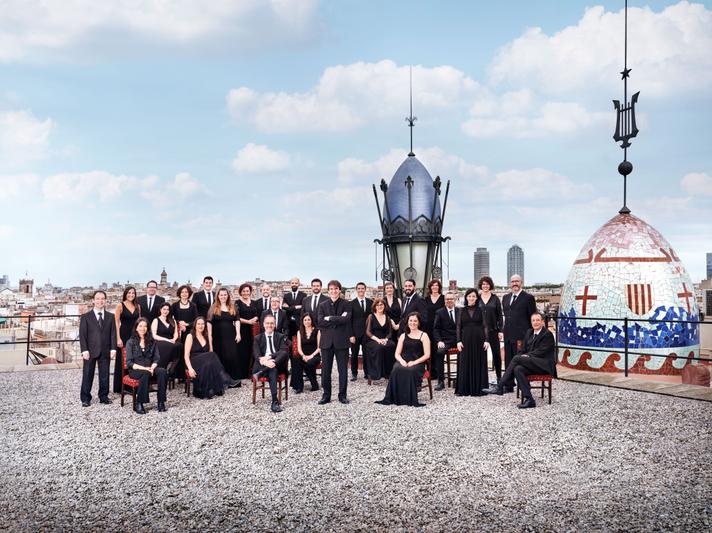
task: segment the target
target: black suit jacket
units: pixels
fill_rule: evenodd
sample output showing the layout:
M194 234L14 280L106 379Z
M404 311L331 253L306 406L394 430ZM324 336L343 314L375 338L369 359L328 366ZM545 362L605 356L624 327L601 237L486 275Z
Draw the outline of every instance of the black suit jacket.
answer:
M288 336L289 332L289 319L286 312L282 309L278 310L277 325L275 331ZM264 332L264 327L263 323L266 316L273 316L273 313L271 309L262 312L260 316L260 332Z
M445 307L438 310L435 314L433 330L433 338L436 344L441 341L448 345L455 345L457 342L457 323L461 309L457 307L453 308L455 320L454 322L450 319L449 310Z
M320 304L317 311L317 324L321 333L320 344L321 349L347 349L350 347L351 325L351 303L342 298L338 298L333 304L330 298ZM325 319L329 316L329 320ZM342 316L344 312L346 315Z
M278 367L283 366L288 359L288 355L286 341L286 336L276 331L273 334L273 341L275 352L272 356ZM263 332L255 337L253 343L253 350L254 368L260 368L259 358L264 357L266 353L267 343L267 335Z
M352 335L358 339L360 339L365 335L366 327L366 320L371 313L371 309L373 302L370 298L364 298L365 302L366 310L363 310L359 302L358 298L351 300L351 323Z
M288 304L286 309L283 305L282 309L286 311L288 316L292 320L298 320L301 314L301 309L298 310L294 307L302 304L302 301L305 296L305 293L301 291L297 292L296 299L293 293L294 292L290 291L283 294L283 304Z
M313 294L306 295L302 301L302 309L301 313L300 318L307 312L311 313L315 318L318 313L318 308L321 304L330 299L323 294L320 294L316 308L312 308L311 304L312 300Z
M191 301L196 305L198 312L198 316L204 316L207 320L207 316L209 311L210 305L207 300L205 293L205 291L201 289L193 294ZM211 291L212 295L212 301L214 305L215 299L215 295L214 291Z
M548 366L549 372L552 376L557 377L556 366L556 349L554 336L548 329L543 328L535 338L533 329L530 329L526 332L522 348L517 355L526 354L530 357L542 360L546 362L545 366Z
M149 322L149 325L152 324L153 320L159 316L160 310L161 305L165 302L164 298L158 295L154 296L153 306L149 312L148 305L148 295L143 295L138 298L138 303L140 307L141 311L141 316L147 318Z
M98 320L93 309L80 317L79 339L81 352L89 351L90 358L97 359L101 357L109 358L111 350L117 350L115 321L114 314L105 310L103 312L103 328L100 328Z
M511 292L505 295L502 300L502 305L504 316L504 323L503 332L505 341L523 340L527 330L531 328L531 315L537 311L536 303L534 297L530 294L522 290L513 305L511 304L512 294Z
M407 330L407 315L412 312L418 312L421 320L421 329L425 327L428 321L428 313L426 301L417 294L414 294L411 298L409 305L405 308L407 297L403 297L402 302L404 307L399 324L399 335Z
M271 308L270 301L271 297L267 298L267 304L265 308L264 303L264 298L261 296L255 300L255 307L257 311L257 316L261 316L263 312L270 309Z

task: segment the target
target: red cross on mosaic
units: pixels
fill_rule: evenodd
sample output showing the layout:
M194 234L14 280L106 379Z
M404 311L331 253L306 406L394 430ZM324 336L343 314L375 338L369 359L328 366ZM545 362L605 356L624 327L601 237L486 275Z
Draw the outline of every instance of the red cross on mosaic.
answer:
M585 316L587 313L587 300L597 300L597 295L589 295L589 287L587 284L584 288L584 291L582 295L576 295L574 299L582 301L582 316Z
M677 297L684 298L686 302L688 313L691 313L691 307L689 299L693 296L693 293L688 290L686 286L686 283L683 283L683 292L681 293L677 293Z

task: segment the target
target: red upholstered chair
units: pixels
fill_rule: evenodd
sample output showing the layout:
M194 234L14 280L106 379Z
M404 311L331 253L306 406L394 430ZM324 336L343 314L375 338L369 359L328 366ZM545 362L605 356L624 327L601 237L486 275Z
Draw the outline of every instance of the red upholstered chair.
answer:
M298 340L296 335L295 335L292 340L292 356L296 356L298 353ZM317 365L316 369L320 371L323 365L320 361L318 365ZM320 372L316 375L320 376Z
M425 363L425 371L423 377L427 382L429 392L430 400L433 400L433 391L431 373L431 361L429 358Z
M122 364L121 399L121 406L124 407L124 396L129 392L131 392L133 408L135 408L137 399L136 397L139 383L139 380L130 377L127 371L126 360L126 350L124 346L122 349ZM156 384L156 380L152 377L149 387L149 392L157 392L156 388L151 386Z
M447 351L446 356L446 369L447 387L449 388L452 386L451 383L456 381L457 375L457 358L458 352L457 348L452 348Z
M548 402L550 406L552 399L552 384L553 378L550 374L546 374L536 375L535 374L527 376L530 383L534 383L537 382L541 384L535 388L541 388L541 398L544 399L544 391L547 390L548 392ZM520 395L519 389L519 385L517 382L516 393L517 399ZM525 401L523 395L521 401Z
M256 378L252 375L251 380L253 385L252 400L253 405L256 404L257 389L261 388L261 393L263 400L265 397L265 384L270 383L267 377ZM285 400L288 400L288 393L287 374L281 373L278 376L278 402L282 404L282 392L284 389Z

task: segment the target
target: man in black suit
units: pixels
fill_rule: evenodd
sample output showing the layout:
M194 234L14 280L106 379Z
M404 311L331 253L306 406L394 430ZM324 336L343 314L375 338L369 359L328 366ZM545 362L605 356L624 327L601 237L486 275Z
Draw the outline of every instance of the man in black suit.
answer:
M502 304L504 319L504 325L503 330L500 334L500 341L504 340L505 358L505 368L509 365L513 358L519 351L518 345L523 341L525 334L529 328L532 314L537 311L536 303L534 297L522 289L522 278L518 275L513 275L510 280L510 286L512 291L504 296L502 300ZM511 389L506 392L512 392Z
M280 298L274 295L270 300L270 308L265 311L263 311L260 317L261 332L264 332L264 319L268 316L273 316L275 319L275 331L279 332L279 333L288 337L289 335L289 320L286 311L280 309Z
M283 300L282 309L286 311L289 321L289 336L294 338L299 328L299 320L301 315L302 301L306 294L299 290L300 282L299 278L291 278L290 285L291 291L284 293Z
M356 381L358 372L358 359L359 351L362 352L364 378L368 379L367 364L367 358L365 354L365 346L368 339L365 336L367 318L371 312L373 301L365 296L366 286L365 282L359 282L356 286L357 296L351 302L351 325L352 335L349 340L351 345L351 370L352 376L351 381Z
M408 331L407 323L408 315L413 312L418 312L420 316L420 323L422 324L427 323L427 303L415 292L416 282L412 279L407 279L404 284L404 288L403 309L399 326L399 335L404 332Z
M202 289L194 293L191 300L197 306L198 315L207 318L210 307L215 303L215 295L212 290L213 284L213 278L210 276L206 276L203 280Z
M158 285L155 280L150 280L146 286L146 294L138 298L138 302L141 310L141 315L147 319L150 327L154 319L159 316L161 305L165 302L164 298L156 294Z
M318 308L320 304L328 300L328 299L325 295L321 293L322 289L322 280L316 278L311 281L311 294L307 295L302 301L302 309L301 313L302 317L306 313L311 313L313 317L317 317Z
M328 284L329 299L318 305L317 322L321 334L320 339L320 347L322 358L322 381L323 395L318 404L322 405L331 402L331 373L334 357L336 358L339 378L339 391L338 398L341 403L348 404L347 393L347 382L348 362L351 331L351 304L340 297L342 288L340 282L332 279Z
M83 407L88 407L91 402L91 391L93 383L95 370L98 362L99 384L98 395L101 403L106 404L112 403L108 396L109 390L109 370L111 358L115 356L117 347L116 334L114 315L105 311L106 295L105 291L96 291L93 296L93 309L81 316L79 331L80 348L83 360L83 371L80 397Z
M272 288L268 283L263 283L260 289L261 297L257 299L255 304L257 311L257 316L261 317L263 313L271 308L271 298Z
M548 329L544 328L544 322L543 315L537 311L531 315L531 328L526 332L522 348L508 365L497 387L488 392L502 396L506 389L512 389L515 377L525 401L517 406L520 408L531 408L537 406L531 394L531 390L527 376L534 374L547 374L557 377L556 366L555 340L553 335Z
M435 343L436 351L433 363L433 372L438 381L435 390L443 390L445 387L444 380L445 376L444 363L445 356L450 349L456 347L457 343L457 329L456 325L461 310L455 307L456 299L456 294L452 292L445 293L445 307L438 310L435 314L433 332L433 340Z
M286 336L276 331L275 330L275 321L273 315L267 315L264 319L262 325L264 332L256 336L253 342L253 354L254 362L253 371L255 379L263 376L267 376L269 381L272 402L271 407L272 412L277 413L283 411L278 400L278 374L286 362L288 357L286 346Z

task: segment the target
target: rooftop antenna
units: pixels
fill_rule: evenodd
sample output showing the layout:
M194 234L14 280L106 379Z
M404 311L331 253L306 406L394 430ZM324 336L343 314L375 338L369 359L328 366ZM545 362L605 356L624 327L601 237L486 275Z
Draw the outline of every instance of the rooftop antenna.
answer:
M412 66L410 66L410 115L404 119L407 122L410 129L410 151L408 156L414 156L413 147L413 130L415 121L417 121L417 117L413 116L413 102L412 79Z
M620 100L613 100L614 107L617 115L616 122L616 129L613 137L616 142L621 142L621 147L624 151L624 158L618 167L618 172L622 175L624 180L623 197L623 206L619 211L620 214L630 214L631 210L627 206L627 177L633 171L633 166L627 159L627 149L631 146L630 139L636 137L639 131L636 125L635 112L635 104L637 103L639 92L636 92L629 102L627 98L627 83L631 70L627 66L627 21L628 1L625 0L624 29L624 70L620 72L624 85L624 97L622 106Z

